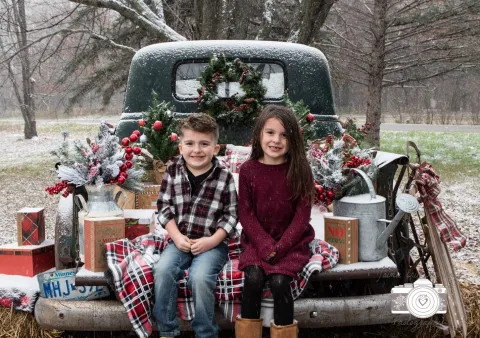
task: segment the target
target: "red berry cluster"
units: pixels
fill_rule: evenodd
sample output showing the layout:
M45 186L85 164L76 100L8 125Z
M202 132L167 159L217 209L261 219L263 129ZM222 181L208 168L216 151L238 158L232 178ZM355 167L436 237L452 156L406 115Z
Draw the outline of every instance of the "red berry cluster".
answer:
M125 160L124 164L120 166L120 172L116 178L110 180L109 183L113 183L124 184L127 179L128 179L128 175L127 170L131 168L133 164L132 160L134 155L141 155L141 148L134 145L139 139L141 135L140 131L136 130L129 136L131 137L126 137L121 140L122 147L126 151L124 156Z
M363 133L365 135L369 133L370 133L372 125L372 123L368 122L361 126L363 127L359 128L358 127L358 131Z
M317 198L320 202L321 203L327 205L327 206L331 204L335 196L333 189L326 188L321 185L317 184L315 186L317 194Z
M233 110L238 111L244 111L248 110L249 106L248 104L241 104L238 106L233 107Z
M370 165L371 163L372 162L368 159L358 157L354 155L352 155L349 160L345 163L343 163L342 167L355 168L357 168L362 165Z
M52 186L46 187L45 190L46 191L51 195L59 194L61 192L65 189L65 190L62 194L63 197L68 197L68 196L70 192L68 188L68 184L67 181L61 181Z

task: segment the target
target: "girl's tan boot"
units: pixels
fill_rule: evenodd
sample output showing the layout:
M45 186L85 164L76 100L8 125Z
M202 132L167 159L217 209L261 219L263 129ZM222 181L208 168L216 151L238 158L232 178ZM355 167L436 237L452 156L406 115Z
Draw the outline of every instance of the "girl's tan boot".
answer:
M273 320L271 321L270 330L270 337L273 338L297 338L298 336L298 323L295 319L293 324L283 326L279 326L275 325Z
M235 338L262 338L262 327L263 319L252 319L242 318L238 315L235 322Z

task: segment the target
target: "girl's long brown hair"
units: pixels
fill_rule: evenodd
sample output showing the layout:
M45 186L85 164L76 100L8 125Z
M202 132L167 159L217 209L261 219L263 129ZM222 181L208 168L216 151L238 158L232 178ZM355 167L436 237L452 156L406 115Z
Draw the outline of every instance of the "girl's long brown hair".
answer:
M262 132L267 120L271 118L275 118L281 121L285 129L287 141L288 151L286 155L289 165L287 176L287 180L289 188L292 194L293 199L306 198L313 203L314 195L314 181L310 166L307 160L303 139L300 132L300 127L294 114L290 109L279 105L267 105L260 114L256 122L253 133L252 148L250 159L255 160L261 159L264 155L261 145Z

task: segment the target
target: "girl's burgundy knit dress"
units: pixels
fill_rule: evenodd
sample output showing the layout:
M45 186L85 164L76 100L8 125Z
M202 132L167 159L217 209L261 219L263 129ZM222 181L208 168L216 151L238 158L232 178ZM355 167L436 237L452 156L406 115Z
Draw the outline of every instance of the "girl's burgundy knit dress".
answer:
M239 220L242 226L241 244L243 249L240 259L239 266L240 270L251 265L256 265L262 268L267 275L276 273L288 275L298 279L298 273L309 260L310 256L309 244L314 238L314 230L310 224L311 205L304 200L293 200L287 186L287 178L288 162L277 165L267 165L254 160L250 160L242 164L239 176ZM269 262L265 261L268 255L275 251L276 257Z

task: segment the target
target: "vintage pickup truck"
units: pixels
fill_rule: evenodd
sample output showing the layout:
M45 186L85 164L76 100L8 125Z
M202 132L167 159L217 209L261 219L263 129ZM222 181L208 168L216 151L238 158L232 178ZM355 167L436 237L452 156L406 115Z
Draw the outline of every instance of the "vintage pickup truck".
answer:
M238 58L263 72L263 84L267 87L266 102L283 104L286 92L293 101L303 100L315 116L316 136L320 138L332 134L340 134L341 128L335 110L328 64L326 58L318 49L293 43L254 41L189 41L156 44L143 48L137 52L132 61L125 97L124 108L115 132L121 138L130 134L137 126L142 113L150 106L152 89L159 95L159 99L172 102L177 117L195 111L199 75L212 55L221 54L230 59ZM301 328L315 328L382 324L415 319L411 314L391 314L391 290L393 286L414 282L418 277L416 266L420 263L425 265L429 258L433 257L438 279L445 285L449 294L447 317L448 324L443 330L453 336L458 329L466 336L465 315L448 252L439 238L437 231L427 223L422 224L424 241L420 241L411 218L404 217L388 239L388 255L379 261L361 262L347 265L339 264L330 270L315 274L310 278L308 290L295 302L295 316ZM36 320L42 327L71 331L129 331L132 327L122 304L115 300L75 301L63 301L41 298L36 303L35 312ZM395 199L398 191L408 191L411 180L406 183L402 179L407 168L415 171L415 163L410 163L407 156L378 152L377 159L381 168L375 185L377 194L386 197L386 217L391 220L396 213ZM104 273L92 273L80 268L76 278L76 285L108 285ZM222 129L222 133L231 143L247 141L251 132L240 125ZM315 229L317 238L323 238L323 215L314 207L311 222ZM222 328L233 328L232 324L218 313L218 322ZM414 262L409 253L414 248L419 251L419 259ZM189 324L183 322L183 329L188 330Z

